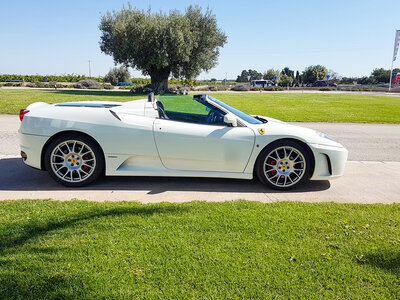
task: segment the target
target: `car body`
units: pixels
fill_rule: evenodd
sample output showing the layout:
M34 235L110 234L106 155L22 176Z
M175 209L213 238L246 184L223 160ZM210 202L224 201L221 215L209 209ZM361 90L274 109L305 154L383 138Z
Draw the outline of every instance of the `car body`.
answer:
M251 80L250 83L250 87L262 87L262 88L270 86L275 86L275 83L273 81L269 80Z
M208 95L195 95L192 100L174 102L171 97L159 102L151 93L148 98L126 102L113 102L97 101L50 104L39 102L30 105L19 114L22 121L19 131L21 152L25 164L38 169L47 170L56 181L67 186L81 186L89 183L102 174L109 176L168 176L191 177L211 177L251 179L256 175L261 181L275 189L289 189L308 180L327 180L337 178L343 174L348 152L343 146L325 135L314 130L296 126L263 116L250 116ZM182 103L188 106L183 110Z
M316 81L313 85L313 86L320 87L325 87L329 86L333 87L337 87L337 84L333 82L329 81L321 80Z
M129 82L118 82L116 86L122 87L123 86L129 86L133 87L135 85Z

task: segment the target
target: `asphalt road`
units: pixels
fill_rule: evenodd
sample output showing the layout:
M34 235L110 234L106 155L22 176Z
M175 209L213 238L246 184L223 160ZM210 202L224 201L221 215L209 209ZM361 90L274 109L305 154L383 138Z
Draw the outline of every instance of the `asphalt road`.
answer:
M18 116L0 115L0 200L11 199L27 199L50 198L59 200L82 199L97 201L106 201L135 200L145 203L166 201L179 202L196 200L213 201L221 201L243 199L266 202L277 201L296 201L319 202L329 201L353 203L400 203L398 192L400 187L400 125L374 124L314 123L294 123L306 127L313 128L326 133L347 147L349 151L349 160L347 164L345 174L342 178L331 181L312 181L307 186L288 192L274 191L255 181L220 179L142 177L113 177L103 178L97 182L87 187L75 189L67 188L59 185L52 180L46 172L36 170L25 166L19 158L19 150L17 132L19 124Z

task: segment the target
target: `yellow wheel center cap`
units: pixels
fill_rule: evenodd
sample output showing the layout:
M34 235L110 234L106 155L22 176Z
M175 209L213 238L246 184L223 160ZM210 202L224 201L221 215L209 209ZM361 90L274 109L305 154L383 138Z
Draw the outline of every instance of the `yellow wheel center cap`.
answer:
M77 161L76 159L72 159L71 162L75 164Z
M286 169L286 165L284 165L283 164L282 169Z

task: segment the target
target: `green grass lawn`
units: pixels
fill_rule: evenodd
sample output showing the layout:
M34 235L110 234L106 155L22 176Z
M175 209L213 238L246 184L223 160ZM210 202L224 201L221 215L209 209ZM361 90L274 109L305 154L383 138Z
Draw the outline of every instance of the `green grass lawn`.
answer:
M63 202L22 200L0 202L0 298L41 299L48 298L71 299L102 298L147 299L185 299L189 298L218 299L323 298L332 299L379 298L400 299L400 205L315 204L282 202L266 204L246 201L218 203L195 202L180 204L140 204L133 202L99 203L80 201Z
M307 93L302 94L288 93L212 93L213 96L249 114L265 115L285 121L332 122L360 122L383 123L400 123L400 97L366 95ZM7 114L17 114L19 110L36 101L40 101L52 103L70 101L97 100L128 101L145 97L145 95L134 95L125 91L111 91L53 90L22 90L0 89L0 113ZM181 106L177 97L170 97L176 100L175 106ZM185 99L186 95L179 99Z

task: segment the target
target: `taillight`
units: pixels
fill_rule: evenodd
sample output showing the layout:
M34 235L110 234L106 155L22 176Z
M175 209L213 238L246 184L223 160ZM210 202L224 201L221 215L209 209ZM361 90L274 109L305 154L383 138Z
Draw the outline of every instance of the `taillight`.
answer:
M19 115L20 120L22 121L25 115L26 114L30 111L26 109L21 109Z

